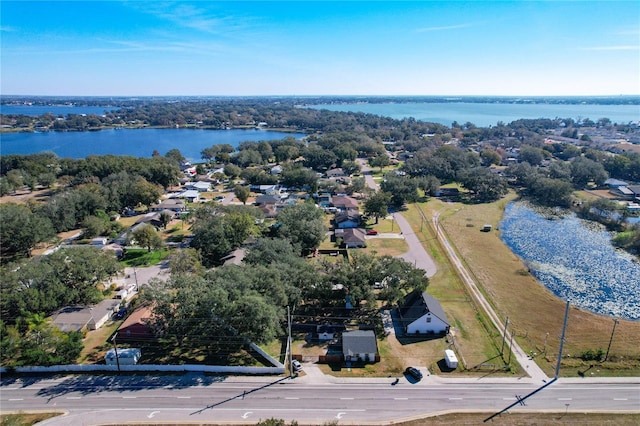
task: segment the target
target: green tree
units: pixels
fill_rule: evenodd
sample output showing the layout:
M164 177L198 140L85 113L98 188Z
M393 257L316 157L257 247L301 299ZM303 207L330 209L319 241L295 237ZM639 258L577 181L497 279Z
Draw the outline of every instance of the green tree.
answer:
M599 163L584 157L576 157L571 162L571 174L573 183L578 187L584 187L588 182L593 182L598 186L603 184L608 177L608 175L602 164Z
M162 211L159 215L160 222L162 223L163 229L166 229L168 225L171 221L173 217L171 213L166 211Z
M388 155L384 154L382 154L370 159L369 164L373 167L379 167L381 172L383 168L391 164Z
M519 161L526 162L534 166L538 166L544 160L544 156L542 150L538 148L530 146L524 145L526 146L521 147L518 156Z
M149 252L160 249L163 245L162 239L160 235L154 227L148 224L144 224L131 232L130 239L138 245L142 246L147 248Z
M475 199L481 202L489 202L497 200L508 192L508 187L506 179L496 174L492 173L488 168L476 167L460 173L460 181L464 187L473 192Z
M501 163L502 159L499 153L494 150L490 148L484 148L480 153L480 157L484 166L488 166L493 164L498 165Z
M186 249L176 250L169 258L169 264L172 274L196 274L202 271L203 267L202 267L200 255L195 249L188 248Z
M32 213L27 207L11 203L6 204L0 204L0 245L2 252L11 255L30 256L32 250L37 243L45 241L54 237L55 235L51 222L46 218Z
M289 206L282 210L278 216L278 235L288 239L295 246L299 247L303 254L308 254L317 248L326 236L327 229L323 221L324 212L311 203L302 203Z
M224 174L230 178L234 179L241 175L240 174L242 170L241 169L241 168L233 164L227 164L224 168Z
M237 198L245 205L250 195L250 190L248 186L238 185L237 184L234 188L234 193Z
M109 223L108 218L106 221L102 218L95 216L87 216L84 220L82 225L84 229L83 232L83 238L92 238L100 235L104 235L108 228Z
M364 204L364 211L366 215L375 217L377 225L379 221L379 218L388 216L388 206L391 201L392 196L388 193L383 191L378 191L367 199Z
M383 191L391 194L391 205L392 205L398 208L409 202L415 202L418 198L418 185L416 180L406 176L396 176L391 173L386 175L384 180L380 186Z

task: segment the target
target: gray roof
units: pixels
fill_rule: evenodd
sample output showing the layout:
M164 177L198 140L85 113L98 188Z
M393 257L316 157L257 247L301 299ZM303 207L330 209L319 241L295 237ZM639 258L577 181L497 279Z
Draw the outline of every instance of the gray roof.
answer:
M426 293L414 292L407 295L402 306L400 307L399 312L402 319L403 325L407 325L418 319L424 315L430 313L441 320L448 325L451 325L440 303L432 296Z
M371 330L358 330L354 331L350 331L342 333L342 338L343 354L346 356L351 356L361 354L377 353L377 344L374 332Z

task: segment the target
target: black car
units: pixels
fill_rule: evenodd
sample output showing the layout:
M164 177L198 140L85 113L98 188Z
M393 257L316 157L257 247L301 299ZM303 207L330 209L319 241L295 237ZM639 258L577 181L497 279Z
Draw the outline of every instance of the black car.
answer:
M404 373L410 376L419 381L420 380L424 377L423 376L421 372L417 368L413 367L407 367Z

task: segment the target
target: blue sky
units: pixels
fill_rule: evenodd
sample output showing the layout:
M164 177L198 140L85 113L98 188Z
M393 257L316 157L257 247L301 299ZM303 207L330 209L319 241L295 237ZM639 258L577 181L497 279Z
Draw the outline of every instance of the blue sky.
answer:
M640 1L451 1L443 2L357 1L353 2L189 1L0 1L1 70L0 93L35 95L354 95L558 95L599 95L640 94Z

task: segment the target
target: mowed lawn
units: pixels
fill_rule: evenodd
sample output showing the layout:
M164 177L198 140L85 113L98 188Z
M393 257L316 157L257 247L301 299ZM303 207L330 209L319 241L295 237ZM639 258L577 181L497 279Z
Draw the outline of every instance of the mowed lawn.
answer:
M507 198L491 204L467 205L432 200L422 207L429 218L436 211L441 212L440 221L447 234L498 314L504 320L508 317L510 322L509 326L515 333L517 340L524 350L536 356L536 361L549 375L553 374L557 358L566 302L561 300L548 290L531 275L524 264L500 239L498 226L503 210L507 203L516 197L511 193ZM561 373L564 376L640 376L640 322L618 321L607 362L583 361L579 358L585 351L607 350L613 331L614 320L572 307L569 316ZM442 298L445 310L455 320L455 307L446 300L455 295L455 291L440 288L436 275L430 288L436 297ZM479 231L484 224L493 224L493 232Z

